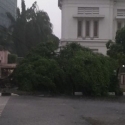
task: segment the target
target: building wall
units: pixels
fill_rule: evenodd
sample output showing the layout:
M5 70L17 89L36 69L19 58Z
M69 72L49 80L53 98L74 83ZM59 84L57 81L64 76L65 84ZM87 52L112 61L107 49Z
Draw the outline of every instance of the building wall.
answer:
M125 17L122 19L116 19L117 15L117 9L125 9L125 0L114 0L116 1L114 5L114 29L115 27L114 32L114 37L115 37L117 29L117 22L120 21L122 22L122 26L125 26Z
M17 0L0 0L0 25L2 25L6 27L8 27L10 25L10 21L6 15L6 12L10 12L14 18L16 18L16 14L17 4Z
M0 64L7 64L8 62L8 56L9 52L7 51L0 51Z
M116 19L117 13L117 9L125 9L125 0L62 0L62 8L61 6L62 14L62 32L61 43L62 45L66 45L67 42L77 42L84 46L88 47L92 49L98 49L99 52L105 54L106 56L106 45L105 45L108 40L115 40L115 37L117 29L117 22L118 20ZM78 15L78 7L99 7L99 15L104 15L104 18L81 18L83 25L82 30L83 30L81 39L80 37L79 39L77 35L78 23L78 18L74 18L74 15ZM97 38L93 38L93 20L99 20L99 37ZM90 38L85 38L85 22L86 20L90 20L91 21L91 25L90 30L91 28ZM125 22L125 19L121 19L119 20Z

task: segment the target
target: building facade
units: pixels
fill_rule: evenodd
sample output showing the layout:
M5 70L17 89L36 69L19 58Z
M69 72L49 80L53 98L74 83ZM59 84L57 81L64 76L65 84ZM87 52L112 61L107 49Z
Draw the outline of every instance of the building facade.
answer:
M8 56L9 52L5 50L1 51L0 52L0 64L7 64L8 62Z
M61 42L61 46L63 46L67 44L68 43L73 42L80 43L81 45L89 48L95 52L98 52L104 54L105 56L107 51L106 47L106 43L110 40L111 40L115 41L116 31L121 28L125 26L125 0L59 0L59 2L58 4L61 10L62 14L62 27Z
M8 51L4 50L2 51L0 51L0 79L3 79L7 77L13 72L16 67L16 63L13 63L9 64L8 61L8 57L10 53Z
M14 18L16 18L16 14L17 4L17 0L0 0L0 25L7 27L11 24L9 23L11 23L6 14L6 12L10 12Z

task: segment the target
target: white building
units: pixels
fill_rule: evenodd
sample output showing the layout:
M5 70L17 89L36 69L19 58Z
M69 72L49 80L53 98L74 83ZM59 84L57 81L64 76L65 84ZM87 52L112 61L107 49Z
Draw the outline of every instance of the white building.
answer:
M4 50L2 51L0 51L0 79L3 78L4 78L10 75L16 67L16 64L8 64L8 56L10 53L8 51Z
M125 25L125 0L59 0L59 6L62 11L62 26L61 45L63 46L70 42L76 42L86 47L88 47L93 50L93 51L102 53L106 55L106 50L107 52L106 45L107 41L111 40L115 41L116 31L121 28Z

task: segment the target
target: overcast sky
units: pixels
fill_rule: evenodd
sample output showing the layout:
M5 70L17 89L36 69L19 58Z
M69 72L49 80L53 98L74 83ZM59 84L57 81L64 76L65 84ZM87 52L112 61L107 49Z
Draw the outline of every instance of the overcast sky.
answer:
M36 1L37 1L37 3L39 7L40 10L43 10L47 12L50 18L51 22L53 25L53 30L54 34L60 38L61 38L61 12L59 8L58 7L58 0L29 0L25 0L26 5L27 9L29 6L30 8L32 4ZM18 0L18 6L19 8L21 4L21 0Z

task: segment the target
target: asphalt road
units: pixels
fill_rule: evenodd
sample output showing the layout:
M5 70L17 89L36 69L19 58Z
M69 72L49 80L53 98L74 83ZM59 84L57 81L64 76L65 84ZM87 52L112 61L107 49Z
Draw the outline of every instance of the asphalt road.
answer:
M10 97L10 98L3 111L1 116L0 117L0 125L125 125L125 103L123 102L118 102L112 101L114 102L108 101L103 101L87 99L80 99L60 98L54 98L36 97L21 96L17 97ZM0 104L1 102L1 96L0 98Z
M9 97L0 97L0 117L9 99Z

